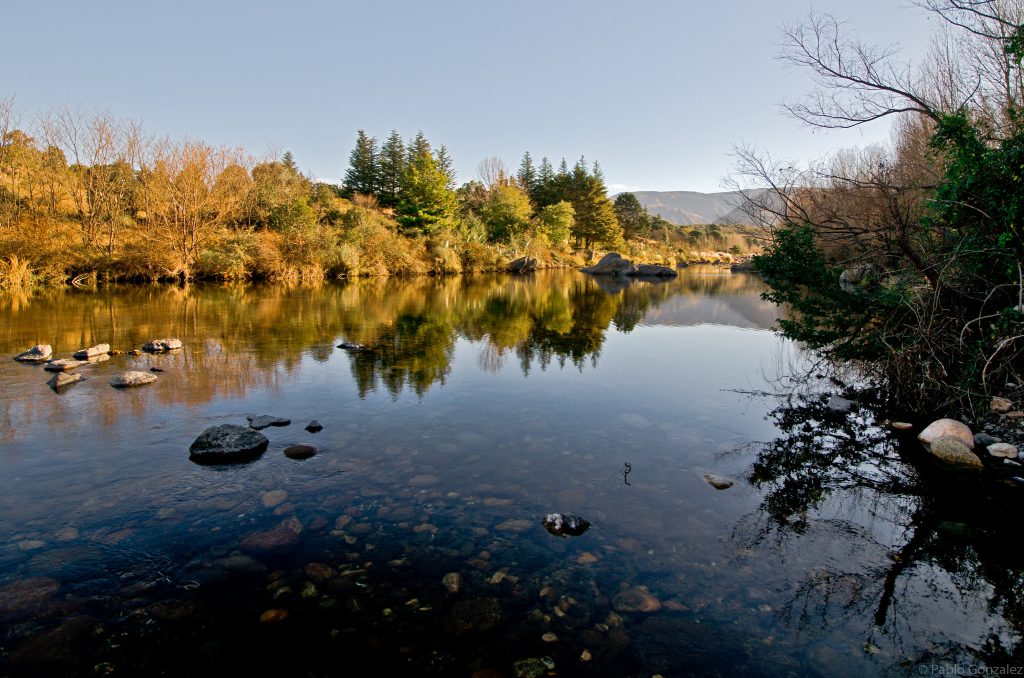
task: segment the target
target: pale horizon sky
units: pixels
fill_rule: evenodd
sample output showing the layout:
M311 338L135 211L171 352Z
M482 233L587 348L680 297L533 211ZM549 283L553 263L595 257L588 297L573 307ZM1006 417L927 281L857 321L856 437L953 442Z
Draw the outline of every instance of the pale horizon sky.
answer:
M24 123L39 112L64 104L141 122L149 134L201 139L212 144L241 147L259 158L272 150L291 151L302 170L324 180L338 180L344 173L358 128L382 140L394 128L407 138L422 130L435 146L444 143L454 158L459 183L473 179L480 160L497 155L513 170L526 149L536 158L599 160L611 190L720 190L733 165L732 147L744 142L793 160L806 161L838 148L888 140L888 122L842 133L810 130L784 115L778 104L810 89L809 74L788 69L777 57L781 25L803 19L811 9L833 13L869 42L899 45L904 58L921 58L937 20L900 0L732 2L570 0L514 3L378 1L374 2L207 2L147 3L97 0L91 3L43 0L4 8L6 67L0 71L0 97L13 96Z

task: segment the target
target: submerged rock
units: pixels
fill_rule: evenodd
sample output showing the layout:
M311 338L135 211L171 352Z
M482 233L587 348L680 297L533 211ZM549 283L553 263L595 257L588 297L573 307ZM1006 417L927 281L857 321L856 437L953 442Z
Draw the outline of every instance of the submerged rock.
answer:
M337 347L344 350L356 352L367 350L366 346L362 344L345 340L338 344Z
M267 415L259 416L247 416L249 427L256 430L260 430L272 426L281 427L290 425L291 421L290 419Z
M580 516L569 514L552 513L545 516L542 521L542 525L550 534L563 537L570 536L579 536L586 532L591 526L590 522Z
M296 444L288 446L284 450L284 455L291 459L302 460L314 457L318 450L315 446L307 444Z
M34 346L27 350L15 356L14 360L21 362L28 362L33 363L44 362L50 359L52 355L52 345L40 344Z
M456 572L449 572L442 579L442 583L445 589L450 593L456 594L460 592L462 587L462 577L460 573Z
M304 429L312 433L316 433L322 430L323 426L318 420L314 419Z
M149 372L131 371L125 371L112 378L109 382L111 386L122 388L140 386L154 382L158 379L157 375Z
M974 436L970 428L966 425L954 419L945 418L934 421L917 436L920 441L928 445L942 437L952 437L959 440L970 449L974 449Z
M63 388L78 382L83 379L82 375L77 373L72 373L60 372L54 375L47 383L54 391L58 391Z
M59 359L48 362L44 367L45 371L60 372L72 370L88 363L87 361L82 361L71 359Z
M647 613L657 612L661 609L662 605L659 599L643 588L639 587L632 587L621 592L614 596L612 600L613 607L617 612L632 613L640 612Z
M189 450L191 461L202 464L213 464L239 462L256 458L265 451L270 441L266 437L250 428L232 424L223 424L206 429L191 445Z
M299 543L300 537L297 531L283 525L270 530L252 533L243 539L239 545L240 550L246 553L254 555L262 555L289 550L293 548Z
M166 338L153 340L143 345L142 350L147 352L158 353L181 349L183 345L181 340L177 338Z
M982 469L983 465L979 457L972 452L960 439L952 436L942 436L932 442L929 449L932 455L945 463L965 468Z
M41 576L17 580L0 587L0 619L9 620L24 616L32 616L40 606L55 595L59 587L58 582L50 577Z
M729 488L734 485L734 481L728 477L720 474L712 473L703 474L703 479L714 488L718 490L724 490Z
M91 347L78 350L73 355L74 358L80 360L85 360L110 353L111 349L110 344L102 343Z

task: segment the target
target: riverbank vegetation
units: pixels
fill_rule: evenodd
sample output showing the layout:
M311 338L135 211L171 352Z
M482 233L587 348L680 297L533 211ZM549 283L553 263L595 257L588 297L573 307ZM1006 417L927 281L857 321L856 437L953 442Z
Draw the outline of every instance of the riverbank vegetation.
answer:
M312 280L333 277L459 273L504 270L516 257L533 256L541 267L582 266L600 251L614 248L649 262L676 265L694 252L742 246L717 227L683 229L647 212L631 193L609 198L601 168L581 158L571 166L563 159L557 169L545 158L536 164L528 152L514 173L494 157L481 162L475 179L457 186L451 158L444 144L436 147L421 133L406 141L396 130L382 143L360 130L341 186L317 181L302 173L291 153L259 161L241 149L216 147L195 139L174 140L149 136L136 124L120 121L107 114L86 114L63 108L40 115L31 126L23 126L13 99L0 99L0 288L21 288L31 284L193 279Z
M954 411L980 406L993 394L1019 396L1024 374L1024 240L1021 229L1024 206L1024 81L1021 70L1024 3L1013 1L922 0L919 4L944 22L929 59L917 69L897 61L893 51L862 44L832 17L817 15L784 31L785 58L809 72L818 88L808 97L787 105L792 115L814 127L848 128L882 119L895 119L892 145L840 152L802 171L749 150L741 151L743 172L772 188L751 211L761 210L770 245L755 264L771 287L770 300L790 305L795 315L781 322L784 333L839 362L853 363L886 384L895 403L922 409Z

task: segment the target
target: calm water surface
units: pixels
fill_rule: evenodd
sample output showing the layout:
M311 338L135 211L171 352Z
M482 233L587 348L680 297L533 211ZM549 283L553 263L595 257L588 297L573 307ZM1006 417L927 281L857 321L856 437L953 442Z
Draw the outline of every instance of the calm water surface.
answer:
M826 389L793 391L782 377L804 362L798 351L769 331L779 312L759 297L763 284L754 276L693 267L668 283L596 281L573 271L513 277L361 281L308 288L207 286L48 292L0 300L0 353L11 356L38 342L51 343L58 358L100 341L125 350L164 336L180 336L186 348L169 355L120 356L78 369L87 379L54 394L41 367L0 361L0 674L193 675L243 671L300 675L850 675L897 674L1019 664L1024 609L1017 496L1012 489L972 485L918 465L914 448L875 425L870 411L838 416L823 408ZM241 465L205 468L188 461L188 446L204 428L264 413L292 419L291 426L265 429L271 446L259 460ZM540 521L549 512L578 514L594 525L579 538L547 534ZM106 384L121 369L164 369L155 384L123 392ZM281 452L293 443L314 443L319 454L303 462ZM732 477L736 485L719 492L702 479L709 471ZM360 354L334 348L343 339L367 345ZM314 417L325 427L315 435L302 428Z

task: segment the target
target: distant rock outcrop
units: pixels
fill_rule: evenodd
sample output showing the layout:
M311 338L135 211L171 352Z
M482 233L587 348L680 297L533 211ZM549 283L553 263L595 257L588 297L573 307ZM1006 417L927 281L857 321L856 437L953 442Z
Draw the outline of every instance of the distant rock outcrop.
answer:
M595 264L582 268L581 271L594 275L622 276L663 277L674 277L678 275L675 270L664 266L649 264L634 265L631 261L624 258L618 253L610 252L603 257Z

